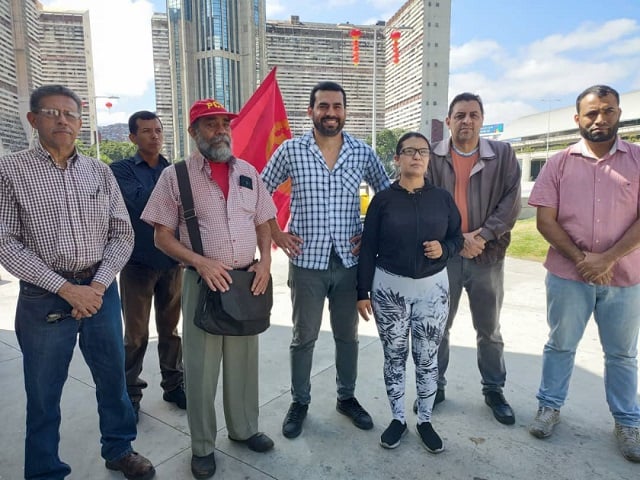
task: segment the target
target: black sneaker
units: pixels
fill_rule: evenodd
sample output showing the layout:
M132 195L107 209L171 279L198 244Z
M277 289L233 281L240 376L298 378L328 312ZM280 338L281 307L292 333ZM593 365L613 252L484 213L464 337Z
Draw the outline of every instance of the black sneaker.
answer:
M184 387L180 386L175 389L169 392L164 392L163 396L163 400L167 401L167 402L176 404L177 407L184 410L187 406L187 402L185 393L183 388Z
M338 400L336 406L336 410L340 413L350 418L355 426L364 430L368 430L373 428L373 422L371 417L359 403L355 397L344 400Z
M445 393L444 389L437 389L434 401L434 403L433 407L434 407L438 404L443 402L445 399ZM418 412L418 403L417 399L415 399L413 405L413 410L416 415Z
M426 450L432 453L436 454L444 451L444 445L441 438L434 430L430 422L425 422L416 425L416 430Z
M283 435L287 438L295 438L301 434L303 421L306 417L308 409L308 405L304 405L297 402L292 402L283 422L282 431Z
M392 449L396 448L400 443L401 437L407 433L407 427L406 423L401 423L398 419L394 419L383 433L380 439L380 444L383 448Z

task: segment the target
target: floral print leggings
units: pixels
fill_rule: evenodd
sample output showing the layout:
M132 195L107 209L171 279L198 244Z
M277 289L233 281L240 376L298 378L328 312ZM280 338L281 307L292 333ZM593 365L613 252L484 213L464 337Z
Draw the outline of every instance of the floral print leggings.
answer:
M418 423L430 422L436 392L438 375L437 355L449 312L449 286L446 268L432 276L416 279L395 275L376 267L371 294L373 311L384 354L384 364L383 371L387 394L393 418L406 424L405 403L406 362L409 351L409 332L411 332L411 345L416 377L416 387L418 399Z

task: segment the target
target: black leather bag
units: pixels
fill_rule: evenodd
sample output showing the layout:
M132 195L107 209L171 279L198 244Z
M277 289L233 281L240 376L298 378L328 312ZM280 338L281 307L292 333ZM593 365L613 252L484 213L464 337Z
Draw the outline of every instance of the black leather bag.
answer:
M270 314L273 302L273 289L271 276L266 292L260 295L254 295L251 291L251 285L256 273L243 270L233 270L228 272L232 278L233 282L227 292L212 291L201 278L200 292L196 311L194 317L194 324L207 332L215 335L234 336L241 336L256 335L265 331L270 325Z

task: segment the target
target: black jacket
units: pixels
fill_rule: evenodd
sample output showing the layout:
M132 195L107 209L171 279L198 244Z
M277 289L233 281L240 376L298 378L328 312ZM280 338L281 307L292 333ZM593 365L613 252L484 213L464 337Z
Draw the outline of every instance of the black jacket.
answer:
M426 183L423 188L414 192L408 192L395 181L389 189L376 194L369 205L365 221L358 267L358 300L368 299L376 266L392 274L413 278L423 278L441 271L446 265L449 258L459 253L463 246L464 240L461 231L461 218L452 196L445 190ZM439 259L429 259L424 254L423 242L437 240L442 244L443 254Z

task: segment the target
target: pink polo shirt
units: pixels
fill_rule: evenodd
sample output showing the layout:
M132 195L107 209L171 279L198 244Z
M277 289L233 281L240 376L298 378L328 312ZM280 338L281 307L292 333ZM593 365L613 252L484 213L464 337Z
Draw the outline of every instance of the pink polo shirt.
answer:
M533 188L528 202L530 206L556 208L560 225L578 247L584 251L600 253L612 247L638 218L640 203L640 147L618 139L613 148L601 159L596 159L589 153L583 140L550 158L540 173ZM632 286L640 283L640 249L636 249L618 261L614 268L611 286ZM548 271L562 278L578 281L584 281L571 261L550 246L544 265Z

